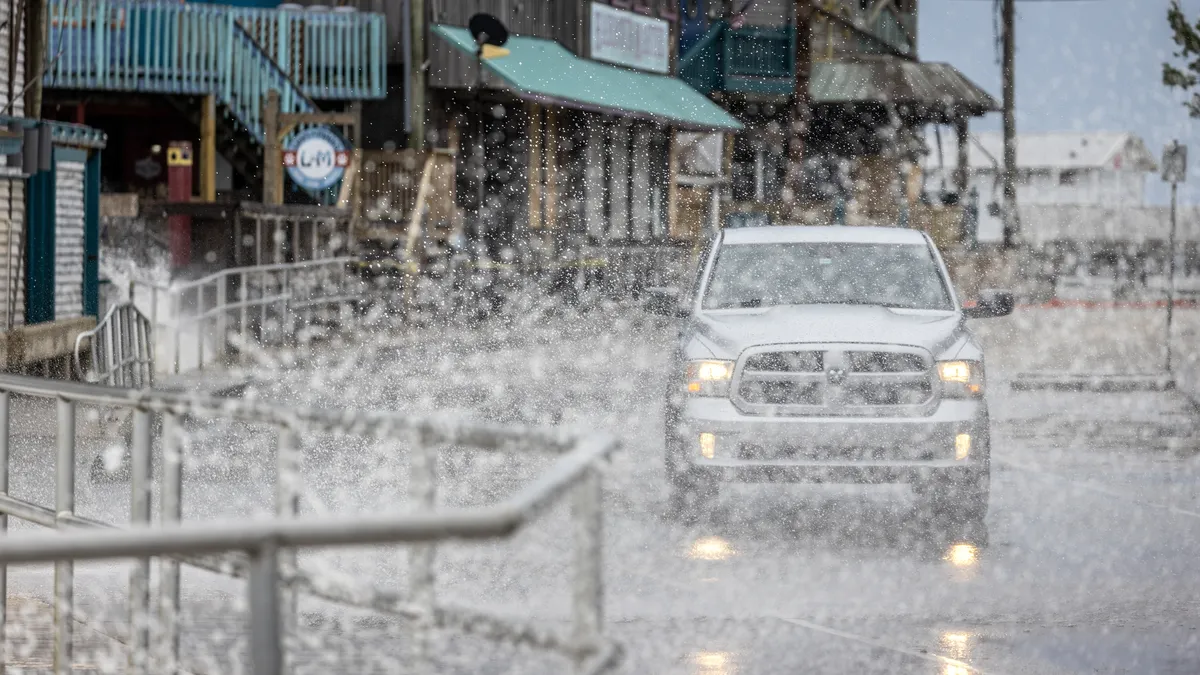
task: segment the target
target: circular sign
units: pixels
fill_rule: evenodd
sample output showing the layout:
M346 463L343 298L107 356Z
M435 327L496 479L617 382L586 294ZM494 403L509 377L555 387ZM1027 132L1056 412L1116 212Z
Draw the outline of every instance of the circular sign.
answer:
M295 134L284 151L283 158L288 174L297 185L307 190L322 190L333 186L341 179L349 162L349 152L343 140L326 127L313 127Z

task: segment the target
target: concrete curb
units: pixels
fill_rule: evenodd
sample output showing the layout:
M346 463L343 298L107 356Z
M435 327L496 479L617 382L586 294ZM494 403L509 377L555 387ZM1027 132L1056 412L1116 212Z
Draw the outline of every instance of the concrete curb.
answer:
M1009 386L1012 391L1023 391L1044 390L1111 393L1116 392L1157 391L1171 391L1176 389L1175 378L1170 373L1150 374L1091 374L1069 373L1020 373L1010 381Z

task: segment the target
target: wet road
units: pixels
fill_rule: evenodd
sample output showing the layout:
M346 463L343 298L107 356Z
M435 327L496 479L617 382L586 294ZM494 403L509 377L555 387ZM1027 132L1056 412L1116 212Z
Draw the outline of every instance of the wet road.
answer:
M672 329L649 318L602 311L585 315L539 315L519 325L468 331L425 330L325 346L315 367L273 373L257 395L283 402L466 414L482 419L599 428L617 433L625 446L606 473L606 630L627 649L621 672L717 674L748 673L1200 673L1200 589L1195 572L1200 553L1200 440L1191 403L1174 392L1110 394L1010 392L1004 367L992 368L993 448L992 502L984 531L932 534L916 524L905 489L734 486L723 490L712 517L693 527L666 518L659 404ZM439 553L439 597L559 625L569 616L570 526L560 508L510 541L483 545L447 544ZM185 491L185 519L264 515L272 504L270 436L261 430L194 426ZM407 478L402 448L307 437L305 512L340 513L403 509ZM355 672L404 672L404 625L305 600L299 672L351 672L320 659L353 656ZM185 573L185 664L196 673L237 672L241 583L196 571ZM517 487L546 464L541 459L475 457L442 461L445 503L484 503ZM52 440L41 407L17 405L14 494L49 499L52 494ZM439 664L441 672L562 673L563 661L448 636ZM407 564L400 548L307 554L301 565L330 577L403 589ZM80 566L82 609L109 633L120 634L123 568L107 564ZM115 521L127 516L127 485L89 483L81 465L80 513ZM48 576L40 569L14 570L10 587L26 606L48 596ZM1020 324L986 332L1000 363L1021 362L1012 352L1045 346L1014 338ZM87 636L77 661L96 670L122 659L119 646ZM10 628L10 644L30 666L45 662L43 645L21 643ZM89 453L102 452L105 442L90 439Z

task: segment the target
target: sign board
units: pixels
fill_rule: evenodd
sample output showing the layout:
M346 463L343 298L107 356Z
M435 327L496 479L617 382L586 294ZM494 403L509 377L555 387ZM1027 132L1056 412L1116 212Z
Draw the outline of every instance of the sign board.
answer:
M590 23L590 58L632 68L664 74L669 72L669 49L670 31L668 22L593 2L591 6Z
M341 179L350 160L350 153L342 139L326 127L313 127L295 134L283 151L283 162L288 174L297 185L307 190L322 190L332 187Z
M1168 183L1181 183L1186 182L1187 148L1176 141L1164 148L1162 163L1162 176L1164 181Z
M723 161L724 135L720 133L709 133L677 132L676 137L680 152L681 168L684 175L707 176L718 176L722 174L724 166Z

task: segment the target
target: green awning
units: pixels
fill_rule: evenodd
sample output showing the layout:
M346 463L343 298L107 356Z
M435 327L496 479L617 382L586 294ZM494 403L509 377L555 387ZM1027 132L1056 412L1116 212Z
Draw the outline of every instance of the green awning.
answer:
M508 85L522 99L622 116L649 119L684 128L702 131L738 131L743 126L726 111L676 77L639 72L577 57L558 43L550 40L513 35L503 47L510 53L484 60L485 66ZM436 24L432 30L455 47L473 57L477 46L467 29Z

